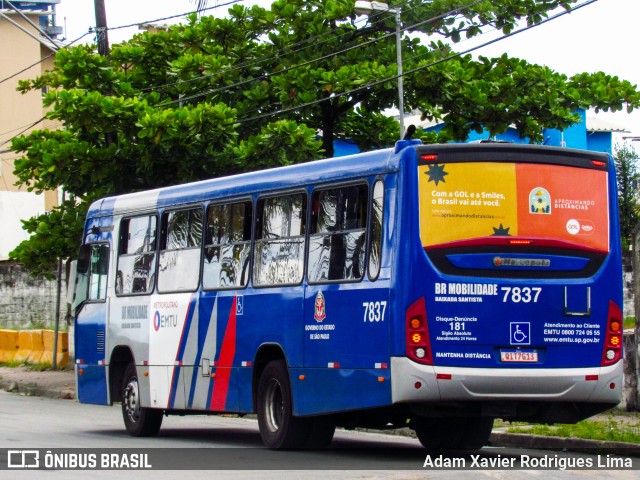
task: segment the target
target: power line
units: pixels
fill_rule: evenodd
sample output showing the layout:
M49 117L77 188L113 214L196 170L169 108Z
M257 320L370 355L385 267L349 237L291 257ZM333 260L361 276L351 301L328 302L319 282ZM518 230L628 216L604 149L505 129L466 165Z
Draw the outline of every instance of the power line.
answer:
M186 12L152 20L151 20L113 27L108 27L107 30L115 30L134 27L149 23L154 23L181 17L185 17L185 16L219 8L226 6L232 5L243 1L245 0L232 0L225 3L217 4L212 7L208 7L199 11L197 10Z
M453 59L470 53L479 49L506 39L515 35L536 27L572 12L578 9L596 2L597 0L588 0L583 3L569 10L563 11L538 23L527 26L481 44L460 52L456 52L449 56L419 67L407 71L400 75L392 76L363 85L344 92L333 94L329 99L338 98L391 81L396 80L401 76L407 76ZM234 123L245 123L302 109L310 106L327 101L328 99L321 99L308 102L274 112L266 113L249 118L236 120Z
M298 53L305 50L310 47L315 48L324 43L348 36L352 36L355 31L347 31L339 35L327 34L319 34L280 48L272 55L258 59L254 59L219 70L214 73L192 78L145 88L140 90L142 92L147 92L164 89L163 88L186 84L203 80L219 75L232 72L246 67L271 61L275 59L274 55L281 53L286 54ZM369 17L368 21L372 18L385 16L385 12L377 12ZM293 47L301 46L306 44L310 44L293 50L287 50ZM376 20L372 25L382 22L384 20ZM358 23L365 20L358 20L354 23ZM409 0L406 0L402 3L408 3ZM234 85L229 86L229 88L233 87Z
M481 44L460 52L456 52L451 55L422 66L407 71L400 75L396 75L384 78L352 89L344 92L334 94L329 98L333 99L342 97L348 95L391 81L396 80L401 76L408 76L423 70L460 56L468 54L479 49L541 25L596 2L598 0L588 0L583 3L548 18L538 23L527 26ZM248 118L239 119L227 125L237 123L241 124L306 108L327 101L327 99L321 99L308 102L274 112L265 113ZM403 28L402 31L412 28L416 26L435 21L443 15L449 15L452 13L447 13L437 17L420 22L412 26ZM21 132L2 144L0 146L2 146L42 121L46 118L46 116L30 125ZM470 7L481 2L480 0L466 6L453 10L454 13ZM213 90L190 97L181 99L182 101L189 99L196 98L213 92ZM275 73L278 74L309 63L309 61L304 63ZM328 57L359 47L359 45L330 55ZM179 102L179 100L157 105L162 106ZM262 105L262 109L281 104ZM368 42L378 41L392 34L390 34ZM318 61L328 56L314 60ZM241 84L247 82L238 82ZM236 86L239 84L235 84L231 86Z
M42 58L38 61L30 65L15 73L10 76L0 80L0 84L1 84L32 68L36 66L55 55L58 52L55 52ZM83 38L91 32L87 32L74 40L60 49L61 50L69 47Z
M271 74L249 79L239 82L203 92L158 104L158 107L161 107L190 100L247 84L255 81L262 80L268 76L275 76L331 58L356 49L370 45L391 37L395 37L396 33L392 32L380 37L366 41L362 43L310 60L301 63L293 66L284 68ZM400 31L404 32L426 24L435 22L442 19L470 8L484 1L485 0L477 0L469 4L449 11L419 22L413 25L402 28ZM198 79L205 78L200 76ZM395 76L396 79L401 76Z
M45 115L25 128L20 132L4 142L0 144L0 147L12 141L13 139L18 137L41 122L47 118L46 115Z
M138 26L148 23L152 23L179 17L183 17L199 11L196 10L153 20L149 20L132 24L118 26L116 27L107 28L107 30L115 30ZM55 55L55 52L51 54L15 73L10 76L0 80L0 84L1 84L39 64ZM210 10L230 5L244 1L245 0L233 0L223 4L218 4L215 6L204 9L202 11ZM60 49L68 48L86 36L95 32L90 30L71 42L65 45Z

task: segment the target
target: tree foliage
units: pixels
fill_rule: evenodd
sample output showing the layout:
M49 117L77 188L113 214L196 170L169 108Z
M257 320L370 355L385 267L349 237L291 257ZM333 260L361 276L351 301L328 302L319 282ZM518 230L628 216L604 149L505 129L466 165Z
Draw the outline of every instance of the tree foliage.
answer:
M47 117L63 122L63 131L39 130L15 139L11 148L25 155L15 163L18 180L34 192L62 187L75 199L76 207L67 205L37 223L60 222L52 231L64 231L80 240L78 223L68 223L64 211L80 213L93 198L332 156L334 139L350 139L363 150L388 146L398 137L398 124L383 112L397 105L397 75L394 16L383 12L364 18L354 13L354 0L276 0L269 9L232 5L226 18L190 16L185 24L163 31L142 33L125 43L114 45L108 58L97 55L94 46L73 47L57 52L54 70L18 86L24 91L46 88ZM635 109L640 105L640 96L633 85L603 73L584 73L570 78L551 69L506 56L492 59L455 55L455 41L476 36L491 27L509 34L520 20L535 25L556 8L569 8L577 0L435 0L428 2L410 0L389 2L402 8L405 102L407 109L421 111L425 117L445 120L447 127L429 140L460 140L483 126L496 135L513 123L523 137L540 141L542 128L563 128L579 120L573 110L592 107L605 110ZM28 265L36 262L38 251L44 264L51 259L53 237L42 236L32 223L25 225L35 235L11 254ZM71 242L54 246L61 257L74 256L75 245ZM195 1L199 9L207 2Z
M634 149L625 145L623 146L617 146L614 157L617 171L618 201L618 205L620 220L620 232L624 249L633 244L633 232L635 228L640 222L640 211L638 205L638 182L640 179L640 172L638 163L639 155Z

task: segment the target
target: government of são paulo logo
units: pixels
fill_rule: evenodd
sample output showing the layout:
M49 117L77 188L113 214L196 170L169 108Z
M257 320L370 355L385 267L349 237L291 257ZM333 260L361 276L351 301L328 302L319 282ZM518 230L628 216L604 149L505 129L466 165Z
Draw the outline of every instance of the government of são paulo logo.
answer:
M325 299L321 291L319 291L316 296L314 306L314 319L318 322L323 322L326 317L326 310Z

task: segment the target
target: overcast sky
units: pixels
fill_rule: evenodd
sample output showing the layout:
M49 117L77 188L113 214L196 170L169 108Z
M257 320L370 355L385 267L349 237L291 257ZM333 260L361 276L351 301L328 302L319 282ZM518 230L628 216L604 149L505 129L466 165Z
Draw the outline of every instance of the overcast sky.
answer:
M569 75L585 71L589 72L602 71L640 85L640 61L638 51L640 36L637 23L640 16L640 0L599 0L594 3L552 21L479 50L477 54L493 57L506 52L511 56L522 58L531 63L544 64L555 70ZM193 3L188 0L105 0L108 25L110 29L119 26L153 20L193 10ZM63 0L58 7L58 25L66 27L66 37L70 40L78 38L95 25L94 2L90 0ZM599 113L598 117L626 128L634 135L640 136L640 110L632 114L620 113L615 114ZM112 44L129 38L137 32L136 28L109 30L109 39ZM260 4L267 7L271 0L244 0L243 4ZM226 10L228 6L209 11L212 15ZM464 42L457 48L466 49L472 44ZM166 22L173 23L181 22L178 18ZM214 6L216 0L210 0L209 5ZM218 4L224 4L229 0L220 0ZM84 40L91 39L88 35Z

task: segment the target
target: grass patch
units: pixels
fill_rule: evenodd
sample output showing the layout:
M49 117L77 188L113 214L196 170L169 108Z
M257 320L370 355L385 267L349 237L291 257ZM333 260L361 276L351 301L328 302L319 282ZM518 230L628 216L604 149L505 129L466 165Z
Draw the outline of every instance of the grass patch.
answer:
M48 371L52 370L52 365L49 363L41 363L35 364L27 363L16 361L11 361L7 362L0 362L0 367L6 367L13 368L24 367L28 369L28 370L40 372L44 371ZM58 368L59 371L62 368Z
M622 422L611 419L602 421L590 420L584 420L576 424L538 425L514 426L507 429L507 433L524 433L537 435L609 441L633 443L640 443L640 423L636 422Z
M635 323L636 325L635 318L636 317L626 317L625 319L624 317L623 326L624 330L633 329L635 328Z

